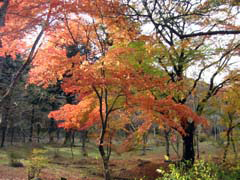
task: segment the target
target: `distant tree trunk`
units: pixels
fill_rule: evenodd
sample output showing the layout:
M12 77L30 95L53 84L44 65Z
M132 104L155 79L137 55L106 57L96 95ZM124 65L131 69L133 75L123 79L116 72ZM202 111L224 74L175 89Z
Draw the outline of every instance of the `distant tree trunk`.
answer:
M175 152L178 158L180 158L179 151L179 138L178 134L175 133L176 139L176 147L175 147L173 142L171 141L170 141L172 148Z
M40 143L40 134L41 128L40 124L37 124L37 142Z
M183 142L183 152L182 161L185 162L190 163L189 166L192 166L194 162L195 158L194 145L194 133L195 129L194 122L191 122L185 121L185 124L183 125L186 135L184 135L182 136Z
M56 133L57 139L58 142L60 139L60 128L57 127Z
M238 156L237 150L235 144L233 137L233 130L231 133L231 142L232 146L235 156L236 159Z
M71 131L71 145L74 146L75 142L75 131Z
M24 130L22 130L23 142L24 144L26 141L26 136L24 132Z
M165 128L164 130L165 144L166 150L166 154L169 158L170 156L170 132L171 132L170 128L165 129L167 128Z
M29 136L29 142L32 142L33 132L33 128L34 120L35 116L34 118L35 114L35 109L34 104L32 104L32 108L31 119L30 123Z
M70 141L71 134L71 130L65 130L65 138L63 144L63 145L67 145Z
M15 127L12 127L11 130L11 141L10 139L11 145L13 145L13 141L14 137Z
M86 142L87 138L88 130L84 130L80 131L80 138L82 145L82 155L84 156L88 156L88 154L86 150Z
M1 115L2 115L1 119L1 123L0 125L2 133L1 144L0 146L3 147L5 142L6 133L8 124L9 113L10 107L11 99L8 95L8 97L4 99L3 103L1 104L1 108L2 112Z
M196 147L197 155L197 159L200 159L200 155L199 142L199 133L197 130L196 135Z
M226 160L227 154L230 144L231 137L230 136L231 132L231 128L230 127L227 131L226 135L227 137L227 143L224 149L223 162L227 161Z
M51 118L50 121L48 129L49 141L49 143L52 143L54 141L54 137L53 133L56 129L56 125L55 122L53 118Z
M148 138L148 132L145 132L142 137L143 141L142 155L146 155L146 149Z

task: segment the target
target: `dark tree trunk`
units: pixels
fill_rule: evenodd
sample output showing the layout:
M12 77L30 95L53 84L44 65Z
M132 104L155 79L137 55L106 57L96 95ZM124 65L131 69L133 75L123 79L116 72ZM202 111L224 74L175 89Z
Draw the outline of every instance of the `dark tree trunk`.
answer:
M225 162L227 157L227 153L230 145L231 136L230 138L231 133L231 129L230 127L227 131L227 135L226 133L227 139L227 143L224 149L223 162Z
M75 142L75 131L72 131L71 134L71 145L74 146Z
M7 128L8 127L5 126L1 127L2 134L1 143L1 147L3 147L5 142L6 132Z
M170 129L164 129L164 133L165 141L166 145L165 143L166 150L166 154L169 158L170 156Z
M60 128L57 128L56 132L57 140L58 142L60 139Z
M70 141L71 134L71 130L66 130L65 133L65 138L63 144L63 145L67 145Z
M13 145L13 142L15 129L13 126L11 129L11 138L10 142L11 140L11 145Z
M49 143L52 143L54 140L54 135L53 134L57 127L56 128L56 124L53 118L51 118L50 121L48 129L49 139Z
M1 147L3 147L5 142L6 133L8 124L9 114L11 99L12 98L8 97L7 98L6 97L1 105L2 107L1 106L2 114L1 113L2 117L1 121L2 121L0 126L2 131Z
M24 144L26 140L26 136L23 130L22 129L23 142Z
M40 143L40 134L41 128L40 124L37 124L37 142Z
M29 142L32 142L33 132L33 130L34 118L35 112L34 105L32 105L32 111L30 124L29 135Z
M188 164L188 165L192 166L193 165L195 160L194 143L194 131L195 129L194 122L186 122L186 125L185 123L184 128L186 135L183 135L182 140L183 138L183 155L182 160L183 162L187 162Z
M144 133L142 139L143 137L143 142L142 155L146 155L146 149L148 138L148 133L146 133L148 132Z
M88 154L86 150L86 143L88 131L87 130L84 130L80 131L80 137L82 145L82 152L83 156L88 156Z
M106 156L103 145L101 144L98 146L100 154L102 158L103 162L104 176L105 180L111 180L110 172L109 167L109 158L110 157Z

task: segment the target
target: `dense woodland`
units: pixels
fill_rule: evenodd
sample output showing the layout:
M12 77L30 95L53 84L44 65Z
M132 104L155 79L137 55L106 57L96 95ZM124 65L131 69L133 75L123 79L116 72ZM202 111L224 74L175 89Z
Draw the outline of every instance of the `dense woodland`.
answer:
M210 179L240 179L240 160L238 156L240 125L240 75L239 71L240 35L240 5L239 0L36 0L0 0L0 174L3 179L121 179L181 179Z

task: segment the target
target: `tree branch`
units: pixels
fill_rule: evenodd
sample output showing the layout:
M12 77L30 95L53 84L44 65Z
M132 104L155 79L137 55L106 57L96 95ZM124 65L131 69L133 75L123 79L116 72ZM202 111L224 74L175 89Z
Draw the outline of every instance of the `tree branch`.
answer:
M231 31L222 30L218 31L212 31L204 32L194 33L182 35L180 37L181 39L193 37L206 36L215 35L219 35L219 34L223 35L227 35L240 34L240 30L233 30Z

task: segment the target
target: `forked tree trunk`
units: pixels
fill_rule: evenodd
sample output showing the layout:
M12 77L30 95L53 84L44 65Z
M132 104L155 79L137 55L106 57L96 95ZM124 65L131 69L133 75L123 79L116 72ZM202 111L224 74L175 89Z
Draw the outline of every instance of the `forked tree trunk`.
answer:
M186 135L183 135L182 140L183 138L183 152L182 161L188 163L189 166L191 166L193 165L195 160L194 143L193 144L194 140L194 131L195 129L194 122L186 122L185 126L184 127L184 128Z

